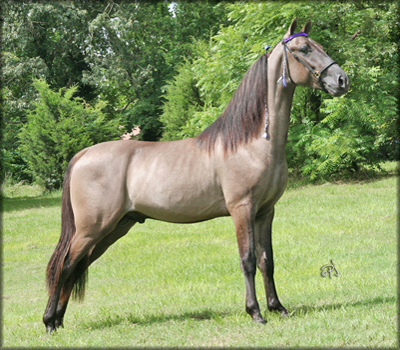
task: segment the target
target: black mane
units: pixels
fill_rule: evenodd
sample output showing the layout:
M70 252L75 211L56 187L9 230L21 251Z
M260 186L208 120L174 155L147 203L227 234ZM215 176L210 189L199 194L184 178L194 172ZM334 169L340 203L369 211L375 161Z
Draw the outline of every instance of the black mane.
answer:
M245 144L256 138L258 138L265 123L265 100L267 96L267 54L264 54L251 66L244 76L239 86L222 114L208 127L200 134L196 138L198 145L209 152L213 150L218 138L221 138L225 153L229 151L235 152L239 144Z

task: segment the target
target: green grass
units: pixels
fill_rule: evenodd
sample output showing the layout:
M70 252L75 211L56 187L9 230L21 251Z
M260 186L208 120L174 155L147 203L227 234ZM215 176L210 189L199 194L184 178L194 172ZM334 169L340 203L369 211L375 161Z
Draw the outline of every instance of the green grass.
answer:
M244 311L244 282L240 269L233 225L230 218L222 218L198 224L176 225L148 220L144 225L137 225L90 268L86 298L83 303L71 302L65 316L65 328L47 337L41 320L47 300L44 275L47 263L58 240L60 225L60 192L43 195L40 189L25 186L9 187L4 190L3 243L3 347L181 347L226 347L395 347L397 343L396 291L397 269L396 210L396 177L386 177L375 181L307 186L287 190L277 205L273 229L273 239L275 258L275 281L281 301L290 312L290 317L284 318L267 311L260 273L256 277L258 298L268 323L264 325L255 325ZM320 277L320 268L332 259L339 271L341 277Z

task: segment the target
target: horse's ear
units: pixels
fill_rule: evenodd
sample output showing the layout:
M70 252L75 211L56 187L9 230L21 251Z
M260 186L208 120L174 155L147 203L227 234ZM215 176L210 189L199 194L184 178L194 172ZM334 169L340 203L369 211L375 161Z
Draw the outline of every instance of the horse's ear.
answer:
M297 17L295 17L291 23L291 24L288 30L284 36L284 40L285 39L294 34L295 32L295 31L297 24Z
M309 18L307 22L304 26L301 31L302 32L307 33L305 34L309 34L309 33L311 29L311 23Z

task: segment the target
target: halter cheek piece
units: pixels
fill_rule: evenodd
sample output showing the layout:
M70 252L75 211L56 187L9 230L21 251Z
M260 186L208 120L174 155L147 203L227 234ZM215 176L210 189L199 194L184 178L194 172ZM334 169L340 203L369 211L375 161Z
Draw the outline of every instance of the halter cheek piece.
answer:
M321 78L321 74L327 69L334 64L338 64L336 62L332 60L331 62L321 69L322 70L317 71L312 68L305 62L301 59L294 53L292 51L286 44L294 38L300 36L304 36L308 37L309 36L305 33L297 33L285 39L282 39L282 43L284 50L284 55L283 72L282 76L278 81L283 80L283 84L286 88L286 77L285 79L286 72L286 68L289 70L288 62L287 57L287 50L292 54L295 59L306 67L317 79L319 84L324 91L325 91L325 89L322 83ZM290 77L290 72L289 75ZM294 84L293 80L292 81Z

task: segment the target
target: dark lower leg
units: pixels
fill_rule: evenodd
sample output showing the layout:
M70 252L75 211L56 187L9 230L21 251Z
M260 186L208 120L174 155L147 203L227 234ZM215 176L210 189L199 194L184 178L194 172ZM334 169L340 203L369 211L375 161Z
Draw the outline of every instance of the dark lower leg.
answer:
M287 310L283 307L278 298L276 290L273 276L274 272L274 265L272 255L272 248L268 253L265 251L262 252L258 264L260 270L263 276L267 302L267 304L269 311L278 311L284 316L288 315Z
M253 321L261 323L265 323L266 322L262 316L260 312L259 305L257 301L255 289L255 284L254 280L256 271L256 260L254 254L251 254L251 256L241 259L241 268L243 272L245 280L246 294L246 312L252 317Z
M55 316L61 288L60 284L59 284L54 291L50 294L48 303L43 317L43 321L46 327L47 334L51 334L54 329L56 329L55 321L56 317Z
M86 241L85 244L81 244L77 238L78 243L73 242L65 259L63 268L56 286L53 291L50 292L49 299L43 318L43 321L49 334L51 334L56 328L62 324L62 320L68 301L70 292L67 292L71 286L73 286L72 280L76 278L74 271L80 261L85 258L86 255L89 250L92 243L91 241ZM65 291L62 300L60 297L63 291Z
M278 298L274 281L274 266L272 244L272 222L274 214L273 209L268 213L256 218L255 228L256 246L256 251L258 263L258 266L263 277L266 295L268 309L271 311L279 311L281 314L286 316L288 314L287 310L283 307Z
M61 292L56 310L55 323L55 328L63 327L63 321L64 317L73 288L75 284L78 280L81 274L85 273L86 269L105 252L108 248L112 244L128 232L131 227L133 226L134 222L130 221L128 224L117 226L117 228L98 243L96 245L93 250L90 254L88 260L88 266L81 266L80 271L74 271L65 283L61 291Z
M252 214L252 206L250 200L247 205L243 203L230 211L234 222L238 244L241 268L245 279L246 297L246 311L252 318L256 322L265 323L265 321L261 315L256 296L255 285L256 261L254 245L254 218Z
M56 310L55 325L56 328L61 327L59 326L64 327L63 322L63 320L68 304L73 288L73 286L77 278L75 277L74 279L70 278L70 279L66 281L62 290Z
M267 300L267 304L269 311L275 311L279 312L284 316L288 315L288 314L287 310L283 307L278 298L274 282L273 275L273 262L271 267L267 262L266 275L266 276L264 280L266 295Z

